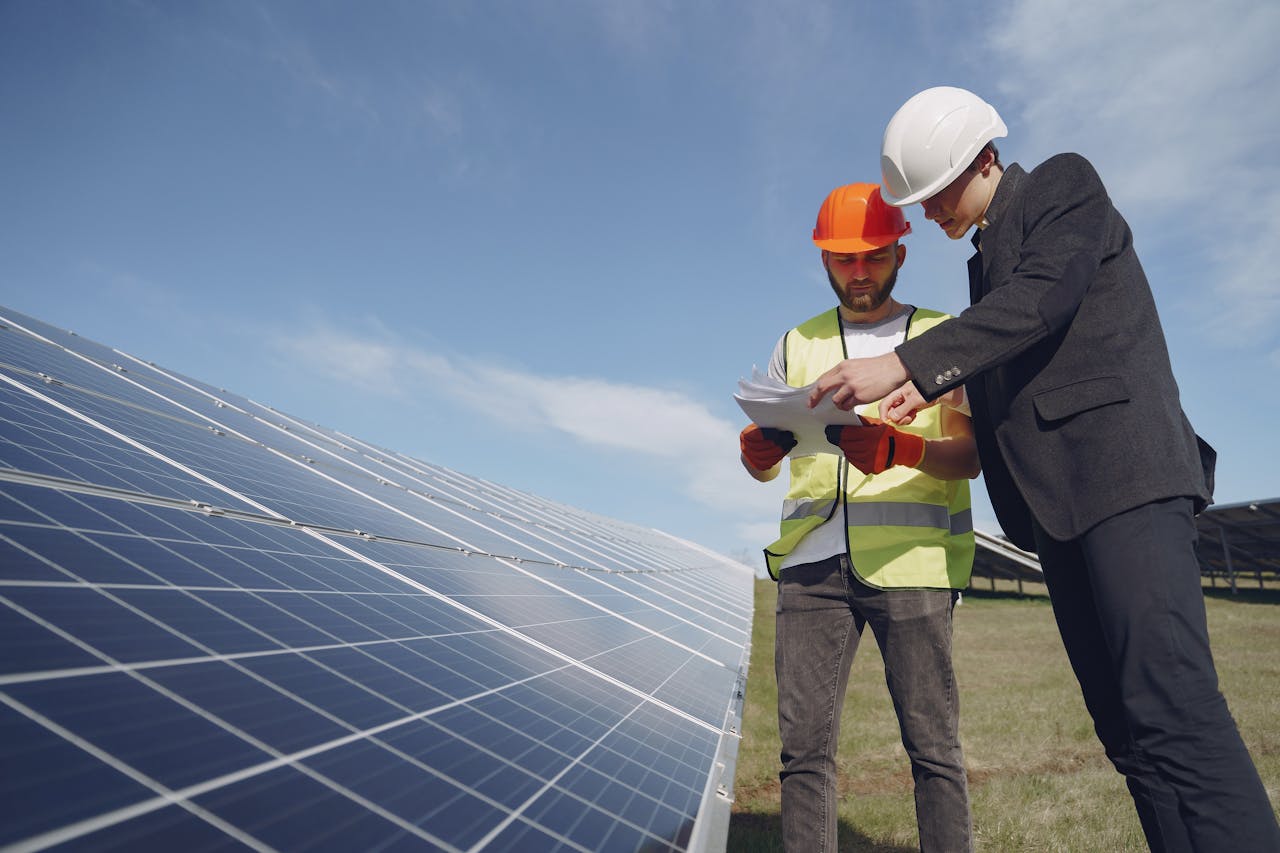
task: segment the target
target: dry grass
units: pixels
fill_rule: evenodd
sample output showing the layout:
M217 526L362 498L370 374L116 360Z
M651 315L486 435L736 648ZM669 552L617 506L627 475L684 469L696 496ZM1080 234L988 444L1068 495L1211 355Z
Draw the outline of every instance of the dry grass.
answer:
M1025 598L1008 591L968 592L956 614L955 661L961 692L961 729L970 781L977 847L982 851L1114 851L1146 849L1125 785L1102 754L1061 646L1043 587L1025 586ZM851 676L840 740L840 850L904 853L918 849L910 777L874 641L863 642ZM1210 626L1222 687L1274 803L1280 802L1280 594L1254 591L1233 597L1220 590L1206 590ZM734 853L780 851L776 691L772 663L776 590L771 581L758 581L755 627L728 849Z

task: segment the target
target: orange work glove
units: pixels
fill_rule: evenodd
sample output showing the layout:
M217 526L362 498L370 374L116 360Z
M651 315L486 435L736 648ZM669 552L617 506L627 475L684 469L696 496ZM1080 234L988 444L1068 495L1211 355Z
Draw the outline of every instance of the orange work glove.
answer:
M925 450L925 441L923 437L896 429L874 418L863 418L867 425L828 425L825 431L829 442L839 447L851 464L864 474L878 474L897 464L915 468L922 461Z
M742 455L751 466L758 471L767 471L776 465L798 443L791 431L762 427L750 423L740 434L740 443Z

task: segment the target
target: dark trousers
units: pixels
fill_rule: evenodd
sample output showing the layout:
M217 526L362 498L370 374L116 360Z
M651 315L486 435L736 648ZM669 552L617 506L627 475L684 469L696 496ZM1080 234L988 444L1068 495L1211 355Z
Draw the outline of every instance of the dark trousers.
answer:
M842 709L851 666L864 626L870 625L883 656L886 682L898 719L903 745L911 762L920 845L925 853L971 851L971 818L963 757L958 733L959 699L952 666L952 615L956 593L947 589L875 589L861 582L850 569L847 555L785 568L780 575L776 616L775 662L783 769L780 774L784 849L801 853L835 853L837 837L836 753Z
M1059 629L1098 736L1109 759L1124 776L1152 851L1215 853L1280 852L1280 832L1268 797L1221 693L1210 649L1198 563L1194 550L1196 531L1189 499L1178 498L1144 505L1106 520L1075 540L1055 541L1037 526L1036 543Z

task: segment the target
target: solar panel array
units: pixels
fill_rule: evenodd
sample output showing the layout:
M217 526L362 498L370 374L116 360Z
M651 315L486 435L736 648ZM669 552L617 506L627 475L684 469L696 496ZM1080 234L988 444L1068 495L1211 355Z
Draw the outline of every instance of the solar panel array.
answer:
M1019 582L1019 590L1023 581L1043 583L1043 577L1038 558L1034 553L1024 551L1001 537L975 529L975 552L971 578L986 578L991 580L993 590L996 580L1013 580Z
M14 312L0 313L0 849L207 850L677 851L723 849L750 641L753 572L742 565L663 533L601 517L376 447L168 371Z
M1266 589L1280 581L1280 499L1270 498L1238 503L1211 506L1197 517L1198 537L1196 547L1202 574L1210 579L1210 585L1215 587L1220 579L1235 592L1241 589Z

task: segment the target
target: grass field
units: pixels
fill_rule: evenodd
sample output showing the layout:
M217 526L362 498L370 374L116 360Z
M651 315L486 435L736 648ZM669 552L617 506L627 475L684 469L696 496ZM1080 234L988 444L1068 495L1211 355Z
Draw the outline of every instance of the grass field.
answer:
M961 731L969 777L977 848L981 851L1140 851L1146 848L1125 784L1102 754L1060 643L1044 587L1026 585L1027 596L999 591L967 591L955 617L955 662L961 694ZM854 664L840 738L840 850L905 853L918 850L909 764L902 750L877 648L868 631ZM1205 591L1210 630L1222 688L1274 804L1280 803L1280 593L1245 591L1234 597L1220 589ZM728 845L730 853L781 851L775 685L773 663L775 585L757 580L754 633Z

